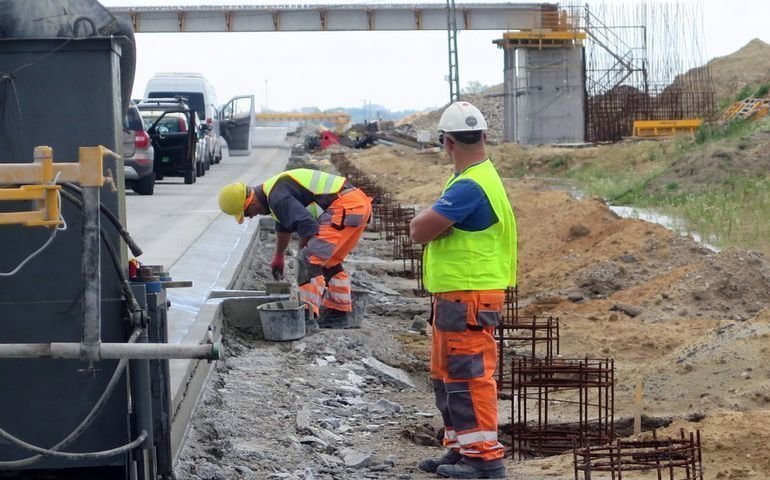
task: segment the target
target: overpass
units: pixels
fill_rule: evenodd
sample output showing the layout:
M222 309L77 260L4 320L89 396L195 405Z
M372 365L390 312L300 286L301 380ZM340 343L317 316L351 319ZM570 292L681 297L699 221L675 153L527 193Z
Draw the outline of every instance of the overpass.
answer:
M114 16L131 22L136 33L204 32L288 32L311 31L368 31L447 30L447 8L445 3L425 3L421 4L380 4L270 5L204 6L108 7ZM558 4L554 3L472 3L456 5L457 30L528 30L542 28L543 16L558 9Z
M587 10L577 6L563 8L557 3L472 3L454 4L454 17L446 3L412 4L362 4L199 6L113 7L107 9L117 18L130 22L136 33L211 32L417 31L426 30L450 31L450 98L456 99L451 90L458 77L457 72L456 46L452 47L452 34L460 30L495 30L503 32L503 39L494 42L503 50L505 118L504 140L528 144L583 142L585 135L585 57L583 45L588 27L586 20ZM459 94L459 84L454 88Z

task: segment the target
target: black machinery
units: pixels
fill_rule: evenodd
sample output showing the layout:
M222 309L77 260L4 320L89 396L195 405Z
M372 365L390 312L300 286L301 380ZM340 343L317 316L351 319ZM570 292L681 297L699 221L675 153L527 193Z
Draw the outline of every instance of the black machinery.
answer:
M0 281L0 478L172 479L168 358L217 358L217 345L168 345L166 335L167 299L158 281L129 282L127 245L135 256L141 253L122 227L125 217L122 161L118 155L124 115L132 88L136 54L131 27L120 23L95 0L0 0Z

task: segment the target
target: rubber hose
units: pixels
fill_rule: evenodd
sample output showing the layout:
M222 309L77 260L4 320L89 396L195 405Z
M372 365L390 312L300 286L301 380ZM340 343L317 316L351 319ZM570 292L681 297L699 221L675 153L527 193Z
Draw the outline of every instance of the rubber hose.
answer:
M110 221L124 240L134 256L137 257L142 255L143 251L136 243L128 232L109 208L107 208L104 204L100 203L100 210ZM79 195L82 195L82 189L75 184L67 183L62 183L65 189L71 190Z
M104 391L90 412L84 419L70 434L57 444L47 450L51 451L55 451L66 446L79 437L90 425L94 419L98 416L122 375L128 362L128 359L121 359L118 364L113 374ZM26 466L35 463L45 457L47 453L40 452L39 454L28 458L11 461L0 461L0 467L7 468L12 468ZM140 329L135 329L126 343L135 343L144 331ZM4 437L15 443L19 442L26 443L12 436L6 432L0 429Z
M115 268L116 272L119 277L121 288L128 301L128 311L129 315L141 310L141 308L133 292L130 287L129 280L120 263L117 253L112 245L109 241L103 228L101 228L101 237ZM82 209L82 202L66 190L61 190L62 196L71 202L77 207Z

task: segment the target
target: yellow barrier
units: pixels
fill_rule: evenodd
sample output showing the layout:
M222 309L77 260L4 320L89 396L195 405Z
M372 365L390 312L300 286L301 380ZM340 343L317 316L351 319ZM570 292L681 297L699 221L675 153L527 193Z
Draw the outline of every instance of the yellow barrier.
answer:
M61 186L56 183L77 183L85 187L101 187L107 179L103 176L103 156L116 154L102 146L92 147L79 147L79 162L53 163L53 150L47 146L39 146L34 149L34 163L0 164L0 184L16 184L19 188L0 188L0 201L35 201L34 210L14 212L0 212L0 225L21 224L27 226L38 226L55 227L61 224L60 217L59 191Z
M642 138L659 137L663 137L681 134L689 134L694 135L696 131L702 123L702 119L687 119L685 120L638 120L633 122L633 136Z
M329 120L338 125L345 125L351 121L350 115L344 112L318 113L300 113L296 112L292 113L274 112L256 113L256 119L264 121L296 121L319 120Z

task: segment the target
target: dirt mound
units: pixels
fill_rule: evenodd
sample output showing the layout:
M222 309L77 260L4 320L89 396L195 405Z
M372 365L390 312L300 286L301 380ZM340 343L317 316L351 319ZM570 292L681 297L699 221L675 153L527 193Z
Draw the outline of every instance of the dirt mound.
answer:
M732 54L715 58L705 65L691 70L675 80L675 82L686 81L687 77L702 75L702 69L708 68L715 89L716 101L718 105L734 99L737 93L747 86L756 88L758 85L770 82L770 44L756 38Z
M770 170L770 129L766 124L762 129L741 138L716 144L706 144L691 151L675 160L667 170L649 183L648 188L652 191L661 191L675 189L681 192L698 192L708 188L712 185L728 181L733 177L763 175Z
M504 112L503 91L503 84L499 84L488 88L478 94L462 95L461 99L469 102L475 105L483 114L489 126L488 135L488 139L493 143L499 143L503 141ZM398 124L411 123L417 130L428 130L433 133L437 131L441 114L448 104L436 110L413 115L406 119L399 120Z

